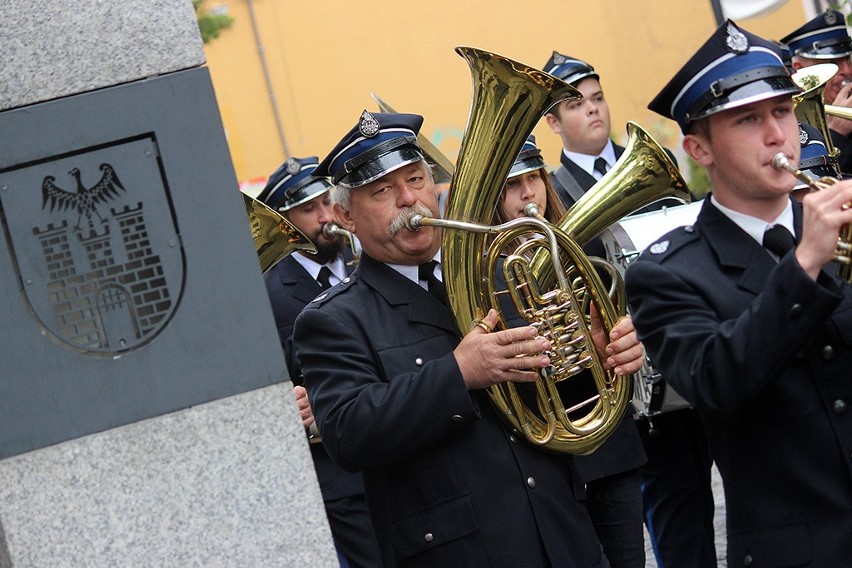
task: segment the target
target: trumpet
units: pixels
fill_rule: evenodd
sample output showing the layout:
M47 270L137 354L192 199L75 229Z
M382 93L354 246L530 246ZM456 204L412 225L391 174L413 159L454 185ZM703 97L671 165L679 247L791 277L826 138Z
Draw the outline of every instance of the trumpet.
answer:
M852 225L844 225L841 229L834 257L834 261L838 263L837 276L848 282L852 283ZM773 157L772 165L775 169L787 171L800 181L806 184L814 191L819 191L827 189L837 183L837 179L825 176L817 180L813 179L792 164L784 153L778 153ZM847 210L851 205L847 203L843 207Z
M330 239L339 236L345 239L348 243L353 256L352 260L348 261L346 265L351 266L355 265L359 262L360 256L360 247L354 234L344 228L335 222L331 221L323 225L322 232L323 236Z

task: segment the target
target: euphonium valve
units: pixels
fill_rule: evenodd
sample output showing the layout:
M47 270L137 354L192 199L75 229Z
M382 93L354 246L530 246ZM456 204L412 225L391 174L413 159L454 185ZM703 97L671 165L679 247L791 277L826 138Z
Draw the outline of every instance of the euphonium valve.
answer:
M838 239L834 260L838 264L837 275L847 282L852 283L852 225L844 225L841 229ZM826 190L838 182L837 178L823 177L818 180L813 179L793 165L784 153L778 153L773 157L772 164L775 169L787 171L800 181L808 185L814 191ZM843 207L847 210L852 204L846 203Z

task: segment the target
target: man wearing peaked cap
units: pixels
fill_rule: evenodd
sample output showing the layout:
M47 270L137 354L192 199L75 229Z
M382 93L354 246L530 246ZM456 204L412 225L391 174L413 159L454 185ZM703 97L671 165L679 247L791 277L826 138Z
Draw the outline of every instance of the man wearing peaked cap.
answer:
M824 89L823 96L827 104L844 107L852 107L852 44L844 15L836 10L826 10L780 40L787 46L791 54L791 65L795 71L818 64L833 63L839 67L835 76L829 80ZM829 114L826 118L833 144L841 152L839 164L841 171L852 171L852 121Z
M299 364L294 352L293 327L296 318L305 306L328 286L340 282L351 270L347 263L353 256L337 236L325 236L323 228L333 220L329 195L332 184L325 178L311 176L319 163L316 157L287 159L269 178L258 198L285 217L307 236L316 246L317 254L297 252L288 256L269 270L264 277L280 339L299 408L306 428L312 425L313 419ZM319 439L311 439L310 449L335 546L344 566L370 568L381 562L367 506L361 474L344 471L333 462Z
M852 413L846 407L852 396L849 368L852 363L852 287L838 276L832 261L841 227L852 222L852 182L840 181L831 190L810 193L799 203L789 197L796 178L771 164L779 153L796 165L800 156L799 129L790 95L796 91L773 44L726 21L651 102L650 108L682 125L684 150L706 169L712 186L694 225L673 230L651 245L626 271L626 289L635 324L652 360L683 397L702 415L708 430L711 452L725 483L728 559L730 566L841 566L852 557Z
M575 477L570 457L545 453L520 441L495 412L484 388L498 382L536 380L535 370L550 363L542 352L550 347L530 326L496 331L497 315L493 309L460 340L446 301L440 258L441 231L426 225L418 231L408 229L407 220L414 212L435 218L438 208L434 181L415 139L423 118L404 114L371 114L366 111L314 172L331 177L336 183L332 196L336 216L360 238L363 253L350 282L332 289L327 297L313 302L298 317L295 328L295 344L319 428L330 454L344 469L363 472L370 509L385 566L561 566L608 566L582 502L583 484ZM631 373L642 365L642 353L633 333L609 343L617 368Z

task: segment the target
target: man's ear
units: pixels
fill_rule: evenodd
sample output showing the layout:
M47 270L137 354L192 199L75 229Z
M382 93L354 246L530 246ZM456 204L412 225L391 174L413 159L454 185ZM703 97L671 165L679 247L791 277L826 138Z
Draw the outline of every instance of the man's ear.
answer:
M804 66L802 62L797 59L793 59L792 61L792 65L791 65L794 70L798 70L803 68Z
M332 208L333 214L338 223L353 234L356 233L350 211L342 207L337 203L333 203Z
M545 120L552 131L557 134L560 134L562 130L561 125L557 117L552 113L547 113L545 116Z
M695 162L704 167L712 165L713 161L713 153L708 140L702 136L694 134L688 134L684 136L682 145L684 150Z

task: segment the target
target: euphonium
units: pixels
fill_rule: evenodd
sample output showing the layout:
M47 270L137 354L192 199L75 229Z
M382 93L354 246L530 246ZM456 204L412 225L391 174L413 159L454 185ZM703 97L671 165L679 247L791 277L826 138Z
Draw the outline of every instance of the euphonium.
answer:
M541 114L563 98L579 98L579 92L559 79L498 55L465 46L455 49L469 64L474 82L470 115L462 142L445 216L448 220L418 219L419 224L444 227L442 260L446 286L456 324L463 334L472 320L480 319L492 306L501 313L500 327L505 327L494 276L504 245L524 241L515 253L505 257L503 273L517 312L551 342L551 366L541 371L536 386L537 409L526 407L512 382L489 387L489 397L510 425L532 444L552 452L584 454L594 451L619 424L630 397L630 377L607 372L592 343L586 314L577 295L593 301L607 335L622 313L613 306L608 291L579 244L563 230L537 218L517 219L496 227L488 227L510 167ZM591 370L599 394L569 409L563 403L556 385L585 369ZM545 248L558 285L546 289L539 286L527 263L536 246ZM634 209L659 199L657 195L641 203L629 200ZM499 231L488 249L489 236ZM566 276L569 272L576 277L570 283ZM590 412L572 419L590 406Z
M837 276L852 284L852 225L844 225L841 229L838 240L834 258L838 265L837 270ZM829 177L823 177L816 181L791 164L784 153L778 153L773 157L772 164L775 169L788 171L800 181L808 185L813 191L824 190L837 183L837 179ZM848 208L848 203L843 208Z
M264 273L294 250L303 250L315 254L316 249L311 241L297 228L279 213L270 208L260 201L242 193L252 237L261 268Z
M792 75L792 80L805 91L793 97L795 115L799 121L813 126L819 131L824 140L830 157L837 157L840 150L833 146L826 119L827 110L824 100L824 92L826 84L836 73L838 69L837 64L825 63L802 68Z

